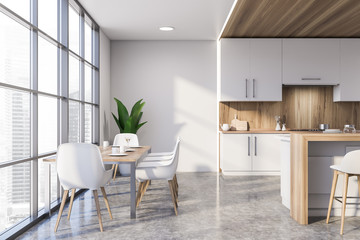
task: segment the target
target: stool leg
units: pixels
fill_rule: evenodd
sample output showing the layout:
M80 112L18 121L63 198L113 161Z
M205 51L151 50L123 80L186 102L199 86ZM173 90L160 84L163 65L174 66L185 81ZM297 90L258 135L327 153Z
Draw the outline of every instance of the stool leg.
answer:
M345 173L344 175L343 190L342 203L342 207L341 224L340 235L343 235L344 222L345 216L346 204L347 196L348 184L349 174Z
M335 192L338 178L338 174L339 174L337 170L334 170L332 186L331 191L329 203L327 217L326 222L328 225L329 221L330 216L333 203L334 199Z

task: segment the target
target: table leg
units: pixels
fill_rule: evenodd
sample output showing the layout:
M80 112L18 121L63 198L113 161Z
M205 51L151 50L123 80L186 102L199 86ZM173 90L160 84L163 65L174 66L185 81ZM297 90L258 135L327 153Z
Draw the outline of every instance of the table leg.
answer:
M133 163L130 163L131 167L130 184L130 218L134 219L135 217L136 219L136 184L135 167L136 163L135 162L131 162Z
M45 166L45 208L45 212L48 212L50 217L51 215L51 165L50 163L46 163Z

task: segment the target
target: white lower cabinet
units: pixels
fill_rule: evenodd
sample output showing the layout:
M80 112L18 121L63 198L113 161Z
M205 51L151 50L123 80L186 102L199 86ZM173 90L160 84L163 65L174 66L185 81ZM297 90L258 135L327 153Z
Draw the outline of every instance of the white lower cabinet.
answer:
M223 173L226 174L253 175L279 175L281 162L280 157L280 139L275 138L276 134L221 134L220 145L220 165Z

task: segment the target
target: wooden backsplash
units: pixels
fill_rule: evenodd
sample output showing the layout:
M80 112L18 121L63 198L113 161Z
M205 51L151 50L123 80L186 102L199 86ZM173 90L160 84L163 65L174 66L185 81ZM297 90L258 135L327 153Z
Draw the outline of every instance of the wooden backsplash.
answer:
M328 123L331 128L336 128L343 129L344 124L355 124L356 129L360 129L360 102L333 102L333 87L329 86L296 86L292 87L283 87L283 102L220 102L220 124L225 123L230 123L234 117L234 113L238 115L238 119L248 121L251 129L275 129L276 123L274 116L279 115L281 116L286 115L286 128L318 128L319 123Z

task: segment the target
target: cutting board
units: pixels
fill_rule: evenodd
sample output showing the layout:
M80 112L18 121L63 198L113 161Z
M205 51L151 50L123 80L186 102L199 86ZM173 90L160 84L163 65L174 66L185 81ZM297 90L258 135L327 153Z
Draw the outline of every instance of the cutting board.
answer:
M238 119L233 119L231 122L231 130L242 130L247 131L248 129L248 122L246 121L241 121Z

